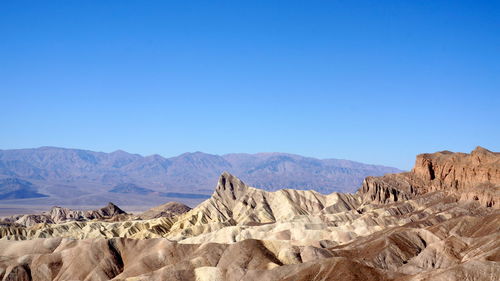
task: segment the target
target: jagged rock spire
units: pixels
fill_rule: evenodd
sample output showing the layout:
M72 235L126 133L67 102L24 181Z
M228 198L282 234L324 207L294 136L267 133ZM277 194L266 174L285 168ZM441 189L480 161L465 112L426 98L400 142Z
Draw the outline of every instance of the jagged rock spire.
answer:
M236 200L240 198L246 193L249 187L245 183L235 176L225 171L220 175L214 196L215 195L217 196L225 202L230 204Z

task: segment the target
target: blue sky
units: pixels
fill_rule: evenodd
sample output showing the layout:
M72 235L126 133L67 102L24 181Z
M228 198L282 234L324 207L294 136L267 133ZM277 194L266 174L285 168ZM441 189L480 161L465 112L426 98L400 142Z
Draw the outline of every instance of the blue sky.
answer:
M188 151L200 151L212 153L281 151L322 158L342 158L409 169L418 153L447 150L468 152L478 145L497 151L500 146L500 2L496 1L1 1L0 7L0 149L48 146L72 147L109 152L120 149L135 153L172 156Z

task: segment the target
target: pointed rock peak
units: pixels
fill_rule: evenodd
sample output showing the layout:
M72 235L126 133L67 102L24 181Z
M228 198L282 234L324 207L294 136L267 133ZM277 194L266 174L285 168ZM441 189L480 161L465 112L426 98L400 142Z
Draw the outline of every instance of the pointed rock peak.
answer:
M118 208L114 203L110 202L108 202L108 205L107 203L106 207L111 208Z
M499 169L500 167L500 153L491 151L480 146L478 146L470 153L473 163L476 165L484 165L488 163L497 169ZM492 164L495 163L497 164Z
M104 211L108 211L109 214L120 214L127 213L118 207L118 206L111 202L108 202L108 203L105 207L100 210Z
M174 213L178 213L181 214L187 212L192 209L192 208L182 203L178 202L172 201L159 206L157 207L163 207L165 211L166 210Z
M216 193L221 197L225 199L230 199L235 200L238 198L248 190L248 186L245 183L235 176L227 172L223 172L219 178L218 183L216 189Z
M478 146L470 153L473 154L489 154L493 152L480 146Z
M220 175L217 188L221 188L225 189L228 185L230 188L231 184L236 185L246 186L246 184L238 178L228 172L225 171Z

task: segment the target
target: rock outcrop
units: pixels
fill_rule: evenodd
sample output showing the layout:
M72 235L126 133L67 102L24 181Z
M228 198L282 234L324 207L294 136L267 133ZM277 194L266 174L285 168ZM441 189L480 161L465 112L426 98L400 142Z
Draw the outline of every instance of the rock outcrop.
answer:
M497 208L500 200L500 153L492 152L482 147L478 147L469 154L445 151L429 154L422 154L417 156L415 165L411 172L396 174L389 174L382 177L369 177L364 180L362 187L358 192L367 203L386 203L409 199L421 194L437 191L442 191L460 200L477 201L483 206Z
M500 197L500 153L492 152L482 147L478 147L469 154L459 153L454 153L446 151L430 154L422 154L417 156L415 166L412 171L413 175L420 180L418 188L426 192L439 190L452 194L463 200L476 200L485 206L498 208L498 204Z
M403 174L389 174L382 177L368 177L363 181L362 186L358 193L362 197L364 202L371 204L375 203L382 204L407 200L412 198L417 194L418 190L415 189L408 177L408 172Z

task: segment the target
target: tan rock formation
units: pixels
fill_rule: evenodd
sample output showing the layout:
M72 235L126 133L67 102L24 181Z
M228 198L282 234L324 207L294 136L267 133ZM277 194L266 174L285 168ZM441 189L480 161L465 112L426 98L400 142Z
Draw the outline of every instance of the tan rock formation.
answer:
M500 211L497 204L499 154L478 148L470 154L443 152L419 155L414 169L410 172L366 179L357 194L334 193L325 195L312 191L284 190L269 192L248 186L237 178L227 173L222 174L212 197L191 210L174 203L165 204L135 217L116 213L114 207L94 215L92 220L67 220L68 216L82 213L59 209L51 211L49 218L60 218L61 223L43 222L29 226L7 223L0 226L0 280L274 280L391 280L398 281L421 280L499 280L500 272Z
M185 213L191 210L192 209L184 204L176 202L169 202L158 206L154 207L138 215L139 220L140 219L151 219L163 217L174 217Z
M60 223L70 221L87 221L96 219L101 220L113 219L118 220L127 218L126 213L117 206L110 202L105 207L95 210L86 210L88 211L74 210L55 206L48 212L40 214L24 215L11 216L0 220L5 223L9 223L27 226L32 226L39 223L46 223L50 224L55 223Z

